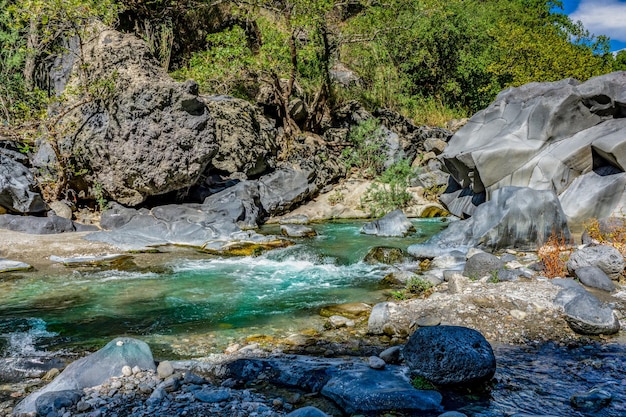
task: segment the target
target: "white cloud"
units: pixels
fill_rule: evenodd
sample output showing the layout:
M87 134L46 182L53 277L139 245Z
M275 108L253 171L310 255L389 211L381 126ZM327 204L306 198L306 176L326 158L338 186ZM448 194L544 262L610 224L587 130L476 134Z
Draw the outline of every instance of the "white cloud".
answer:
M581 21L586 29L596 35L608 35L612 40L626 41L626 2L615 0L581 0L578 9L569 16L574 21Z

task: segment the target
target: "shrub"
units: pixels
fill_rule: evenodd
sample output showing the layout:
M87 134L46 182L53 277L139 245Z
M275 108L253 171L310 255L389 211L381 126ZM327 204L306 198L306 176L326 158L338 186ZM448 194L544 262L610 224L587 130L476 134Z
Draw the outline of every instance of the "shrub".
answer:
M377 179L381 184L375 183L368 189L361 202L361 206L368 209L372 216L380 216L391 211L404 208L408 206L412 200L412 195L406 190L414 173L410 165L408 160L402 160L388 167Z
M342 155L348 167L356 167L365 178L372 178L378 175L383 171L386 158L386 143L383 130L378 119L373 118L362 121L351 129L349 134L348 139L352 147L343 151Z
M538 250L538 255L543 265L543 271L546 277L551 278L566 276L566 265L569 255L569 249L566 241L563 235L558 235L554 230L548 239Z

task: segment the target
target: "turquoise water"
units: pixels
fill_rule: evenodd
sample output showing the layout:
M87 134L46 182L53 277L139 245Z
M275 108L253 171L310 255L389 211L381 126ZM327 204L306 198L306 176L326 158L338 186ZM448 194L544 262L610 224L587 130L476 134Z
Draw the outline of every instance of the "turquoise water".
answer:
M367 265L361 261L370 248L377 246L404 247L424 240L446 226L440 219L416 220L419 232L403 239L373 237L360 234L361 222L346 222L315 225L319 235L315 238L298 240L296 245L254 257L183 257L167 262L159 272L119 270L91 271L66 269L66 274L44 276L25 274L0 281L0 357L28 355L65 349L78 350L99 346L113 338L122 335L139 336L168 353L186 355L171 345L205 344L201 353L211 353L210 349L221 349L238 338L254 333L285 335L303 328L319 326L316 316L320 308L326 305L357 301L374 302L381 299L379 282L388 271L386 266ZM263 232L276 233L278 228L269 227ZM154 254L156 263L160 255Z

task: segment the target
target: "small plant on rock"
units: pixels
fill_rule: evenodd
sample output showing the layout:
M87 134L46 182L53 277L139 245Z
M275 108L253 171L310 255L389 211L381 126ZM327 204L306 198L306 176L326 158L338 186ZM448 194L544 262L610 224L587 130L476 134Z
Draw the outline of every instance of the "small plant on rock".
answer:
M425 378L421 376L415 376L411 381L412 386L416 389L421 390L435 390L436 388L432 383Z

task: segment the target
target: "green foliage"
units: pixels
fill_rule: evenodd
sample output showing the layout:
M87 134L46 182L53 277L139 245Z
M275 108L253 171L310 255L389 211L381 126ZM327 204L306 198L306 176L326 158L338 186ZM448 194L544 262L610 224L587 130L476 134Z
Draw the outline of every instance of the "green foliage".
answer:
M490 277L488 281L490 283L499 283L500 281L499 274L497 270L495 270L491 272Z
M432 283L418 276L413 276L408 281L403 289L396 291L391 291L391 295L395 298L393 299L402 300L408 299L414 296L419 295L426 294L433 287Z
M206 39L209 46L207 50L196 53L191 58L188 65L172 74L177 79L181 81L190 78L198 81L201 91L215 94L227 94L242 98L252 98L248 88L254 77L255 61L252 52L248 46L244 30L238 26L234 26L221 32L209 34Z
M348 167L354 167L359 170L362 175L370 178L380 174L383 171L386 158L386 143L384 133L378 120L373 118L362 121L351 129L348 138L353 147L344 150L342 154Z
M425 378L421 376L415 376L411 381L412 386L416 389L421 390L435 390L436 388L432 383Z
M362 206L367 208L372 216L379 217L391 211L404 208L408 206L412 200L412 195L406 191L414 172L408 160L402 160L389 166L376 180L380 183L375 183L368 189L361 202Z
M615 55L613 65L613 70L616 71L626 71L626 50L621 50Z

